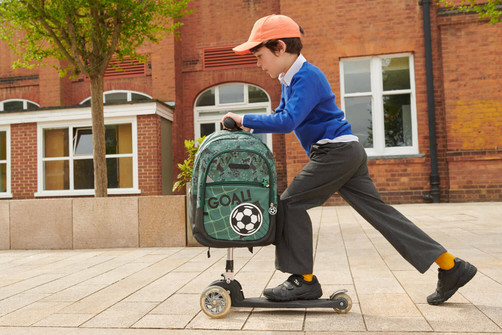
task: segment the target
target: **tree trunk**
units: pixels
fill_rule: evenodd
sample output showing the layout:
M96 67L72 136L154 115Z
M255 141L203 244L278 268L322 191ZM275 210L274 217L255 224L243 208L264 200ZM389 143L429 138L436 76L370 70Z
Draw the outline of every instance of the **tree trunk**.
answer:
M107 197L107 187L108 183L107 178L106 153L105 140L104 113L103 108L103 91L104 87L103 82L104 82L103 75L90 77L91 89L91 107L92 123L93 145L94 184L95 193L95 197Z

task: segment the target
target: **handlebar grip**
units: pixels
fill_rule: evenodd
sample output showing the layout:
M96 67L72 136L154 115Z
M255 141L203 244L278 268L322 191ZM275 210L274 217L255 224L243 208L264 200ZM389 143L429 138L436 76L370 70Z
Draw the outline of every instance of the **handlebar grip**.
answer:
M236 128L236 123L232 118L228 117L224 119L224 126L229 129L233 129Z

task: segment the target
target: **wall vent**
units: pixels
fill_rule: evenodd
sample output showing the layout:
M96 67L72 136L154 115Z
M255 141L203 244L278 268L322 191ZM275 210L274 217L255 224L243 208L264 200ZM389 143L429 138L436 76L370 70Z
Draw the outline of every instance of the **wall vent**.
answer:
M256 65L256 57L252 54L242 55L238 55L233 52L231 47L220 47L216 48L210 48L204 49L203 54L203 69L206 70L219 69L226 68L247 67Z
M135 59L129 57L125 57L123 61L113 58L110 62L105 72L105 78L127 77L132 76L140 76L146 74L147 63L142 63Z

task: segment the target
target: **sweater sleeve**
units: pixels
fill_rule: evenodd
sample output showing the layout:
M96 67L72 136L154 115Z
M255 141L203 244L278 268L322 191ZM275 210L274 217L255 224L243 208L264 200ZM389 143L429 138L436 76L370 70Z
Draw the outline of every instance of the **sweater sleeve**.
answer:
M277 109L275 114L267 115L247 114L244 120L244 126L253 129L257 133L290 133L298 127L308 115L313 108L317 105L319 97L317 90L317 81L309 79L306 75L294 76L290 88L284 87L281 98L281 103ZM283 97L289 91L290 96L287 100Z

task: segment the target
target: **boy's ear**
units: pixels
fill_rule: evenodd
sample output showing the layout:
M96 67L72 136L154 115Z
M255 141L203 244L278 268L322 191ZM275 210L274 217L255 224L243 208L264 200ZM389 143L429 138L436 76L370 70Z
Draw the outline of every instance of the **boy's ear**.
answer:
M277 51L280 55L281 54L286 52L287 47L284 41L280 40L278 40Z

